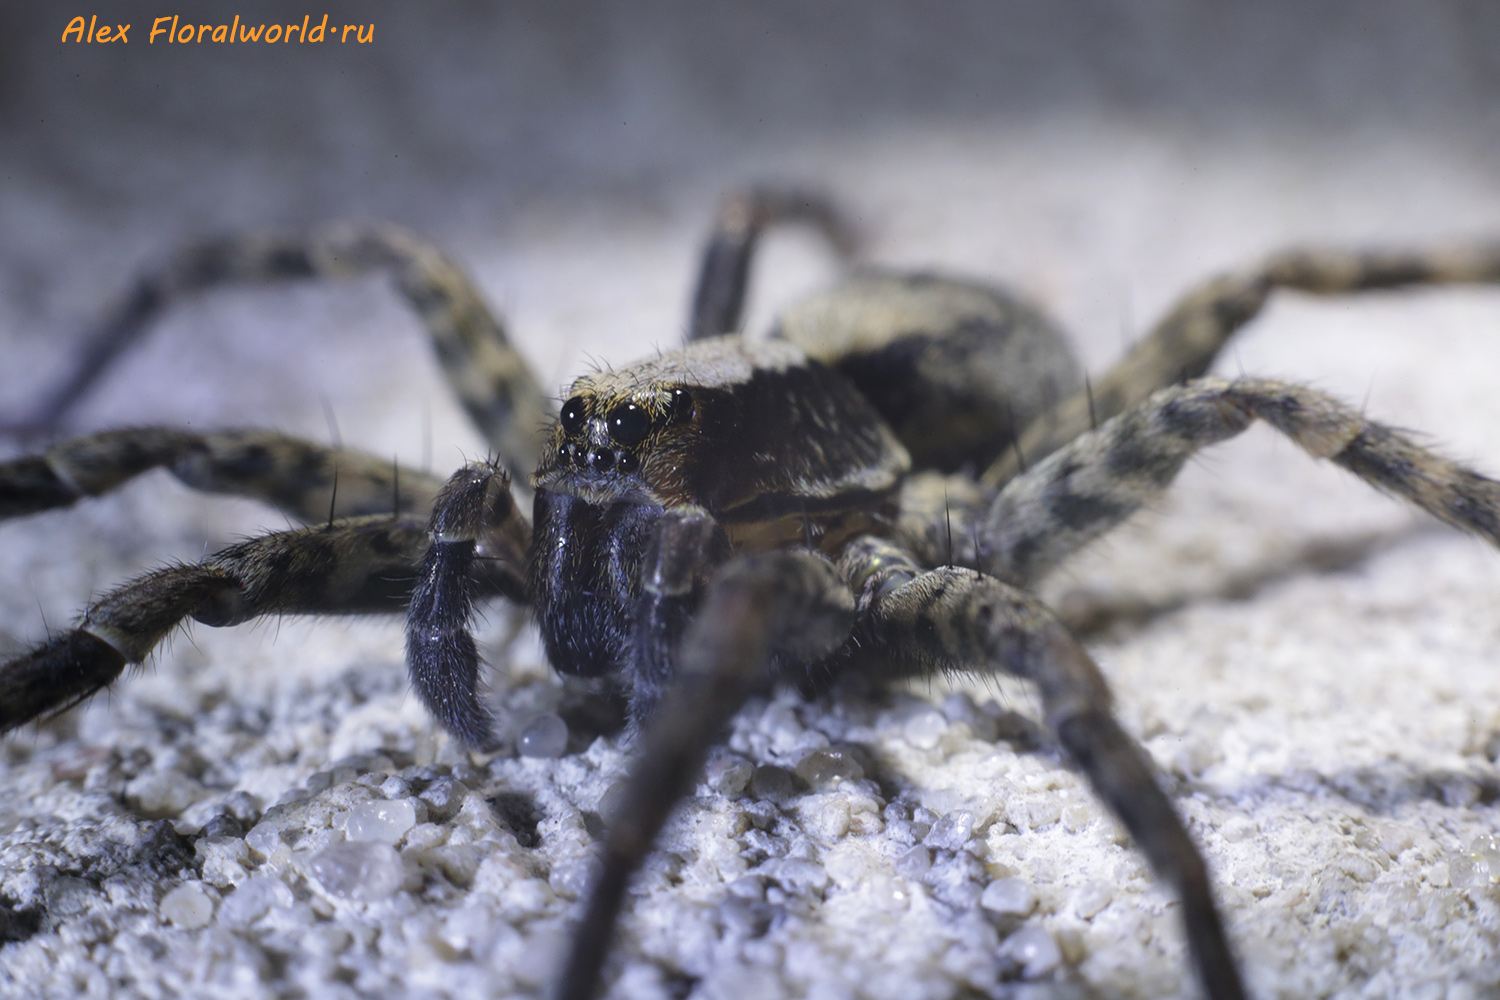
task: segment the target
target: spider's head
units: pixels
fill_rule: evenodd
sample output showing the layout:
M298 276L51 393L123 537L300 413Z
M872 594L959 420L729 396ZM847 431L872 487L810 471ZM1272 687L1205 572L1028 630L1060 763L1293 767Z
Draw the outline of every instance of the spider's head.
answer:
M907 453L871 406L851 383L788 343L726 336L697 341L684 349L622 369L594 372L573 381L532 480L539 496L566 495L603 508L620 502L665 507L690 504L702 507L724 524L787 524L799 539L809 517L880 506L888 500L910 465Z
M569 398L563 403L533 479L536 488L577 494L595 502L620 499L661 504L675 497L681 488L674 456L680 453L685 438L692 434L697 410L692 391L679 385L657 384L618 385L611 379L594 376L577 381Z

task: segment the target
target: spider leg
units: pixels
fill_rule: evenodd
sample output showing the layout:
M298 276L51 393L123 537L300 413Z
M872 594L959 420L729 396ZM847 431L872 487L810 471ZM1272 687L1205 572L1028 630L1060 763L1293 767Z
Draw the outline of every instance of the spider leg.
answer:
M812 193L778 188L758 187L727 194L721 201L707 245L702 252L692 304L690 323L686 339L692 341L740 330L751 261L760 236L767 227L784 222L808 223L818 229L842 258L853 254L856 241L852 227L827 198Z
M981 478L986 486L997 487L1103 420L1119 414L1160 388L1203 375L1232 335L1258 314L1274 289L1289 289L1317 295L1340 295L1373 290L1458 284L1491 284L1500 282L1500 245L1477 245L1439 250L1404 252L1359 252L1328 250L1289 251L1274 255L1255 268L1214 278L1188 293L1137 345L1100 380L1033 422L1022 434L1015 449L994 462Z
M309 524L335 517L427 511L441 483L433 477L363 452L325 446L272 431L243 429L206 433L163 427L137 427L109 431L59 442L44 452L0 462L0 520L70 505L85 497L98 496L151 469L163 466L186 485L205 492L233 494L262 500Z
M1022 586L1165 491L1186 461L1199 449L1240 433L1257 418L1266 421L1314 457L1328 458L1380 489L1411 502L1439 519L1500 546L1500 483L1418 445L1397 431L1365 418L1359 410L1317 390L1278 380L1205 378L1158 391L1142 403L1084 434L1011 482L980 512L977 527L979 566L988 572Z
M632 723L639 732L655 712L677 673L675 652L708 571L727 560L730 544L723 530L707 512L695 505L669 509L658 523L642 564L641 594L636 604L632 641L629 702Z
M1098 794L1125 825L1161 879L1172 887L1181 902L1187 942L1206 995L1214 1000L1239 1000L1245 993L1214 902L1206 864L1159 785L1151 761L1112 716L1109 687L1089 655L1037 599L976 570L948 566L923 573L910 557L888 541L865 537L848 547L839 564L859 597L860 619L851 650L860 663L891 676L923 675L941 671L1001 671L1033 682L1040 694L1049 726Z
M482 590L524 602L526 595L525 571L531 529L516 505L506 473L497 466L476 462L456 472L439 493L428 528L431 545L421 559L407 611L407 665L412 685L428 710L454 735L470 746L485 747L491 742L491 717L479 698L479 655L470 630L475 600Z
M808 663L828 655L847 639L855 608L847 586L827 560L805 551L779 551L742 556L728 563L716 574L681 642L676 658L677 674L645 730L619 814L610 818L600 872L591 890L556 989L554 1000L591 1000L598 990L599 978L629 880L649 852L676 802L687 792L720 732L748 697L772 684L776 658ZM683 585L682 575L662 590L665 594ZM684 565L668 556L658 566Z
M140 664L157 644L188 617L213 627L238 624L258 616L288 614L398 613L413 585L416 564L429 544L424 524L417 519L384 517L357 518L325 526L268 534L234 545L198 562L159 569L126 583L91 603L73 628L0 665L0 733L72 706L112 683L128 664Z
M472 282L453 261L416 235L396 226L327 226L305 235L240 236L203 242L184 249L158 270L143 275L80 349L73 369L19 425L25 429L52 428L66 417L113 361L143 335L148 325L177 300L218 287L320 277L347 277L379 270L391 271L397 288L422 319L447 378L469 415L514 475L526 476L534 466L537 451L533 436L549 420L548 405L535 380Z

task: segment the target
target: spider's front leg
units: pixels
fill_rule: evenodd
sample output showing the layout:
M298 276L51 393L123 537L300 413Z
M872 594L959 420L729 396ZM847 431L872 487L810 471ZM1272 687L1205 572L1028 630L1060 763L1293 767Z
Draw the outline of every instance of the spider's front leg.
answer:
M163 568L122 585L88 606L77 625L0 666L0 733L71 707L114 682L127 665L141 663L171 630L189 618L213 627L236 625L261 616L296 614L396 614L412 599L427 597L421 608L452 609L454 588L460 595L465 624L474 597L481 593L524 599L528 527L515 508L504 472L482 464L456 472L441 494L443 521L436 512L431 522L409 517L374 516L336 521L320 527L267 534L224 549L196 563ZM456 535L477 519L478 528L470 535L461 578L454 577L451 554ZM418 687L429 707L452 730L455 716ZM431 600L434 589L442 590L443 600Z
M124 351L139 339L155 319L179 300L217 288L292 280L355 276L377 271L390 272L398 290L417 313L425 327L447 379L468 414L513 476L528 476L536 460L535 430L546 423L548 405L532 374L510 342L503 325L459 265L417 235L394 225L344 225L328 226L305 234L250 235L204 241L183 250L158 269L144 274L79 349L73 370L16 426L27 431L55 428Z
M76 626L0 666L0 733L79 703L115 681L128 664L140 664L170 631L189 617L209 626L229 626L269 614L398 613L411 588L416 564L428 546L425 524L415 519L383 516L349 520L322 527L275 533L248 540L194 563L163 568L124 584L89 605Z
M637 695L660 700L660 706L648 719L618 813L610 818L600 872L591 890L554 994L554 1000L590 1000L595 994L629 879L650 852L667 817L701 770L708 751L746 699L772 685L774 661L813 662L830 654L846 640L853 621L854 600L835 569L822 557L803 551L781 551L734 558L715 574L672 656L670 636L680 619L694 579L724 543L716 525L699 510L669 511L645 562L635 649L653 661L642 666L658 675L636 685Z
M923 573L911 558L890 542L866 537L849 546L839 564L859 597L860 619L851 648L856 666L892 676L923 676L945 671L1002 672L1031 681L1039 691L1048 723L1098 795L1123 822L1157 873L1179 896L1190 953L1206 994L1213 1000L1242 1000L1245 992L1216 907L1205 862L1158 783L1150 759L1113 718L1109 689L1093 660L1039 601L999 580L973 570L949 566Z
M454 735L471 747L483 748L493 743L491 719L479 696L479 655L470 630L475 600L483 590L523 603L527 598L526 568L531 529L517 506L504 470L487 463L474 463L456 472L439 493L428 528L432 543L421 560L407 613L407 665L412 685L428 710Z

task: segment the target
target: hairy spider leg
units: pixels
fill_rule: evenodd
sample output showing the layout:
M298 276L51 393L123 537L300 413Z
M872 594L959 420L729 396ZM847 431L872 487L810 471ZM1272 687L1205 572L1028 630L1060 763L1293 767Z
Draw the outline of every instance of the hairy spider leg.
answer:
M851 667L890 677L926 676L940 672L1001 672L1033 682L1040 695L1047 723L1099 796L1128 829L1158 875L1179 897L1190 952L1207 996L1214 1000L1241 1000L1245 995L1214 899L1205 862L1157 781L1150 759L1113 718L1108 685L1090 657L1041 602L995 578L968 568L946 566L925 572L898 547L883 539L863 538L849 545L839 562L857 596L860 616L850 647Z
M128 664L140 664L170 632L188 617L214 627L238 624L259 616L289 614L397 613L410 595L418 561L428 546L427 524L416 518L380 516L339 521L332 525L266 534L232 546L193 564L172 566L143 575L111 591L88 606L75 627L0 665L0 733L75 705L113 682Z
M601 863L553 993L554 1000L593 1000L629 881L651 850L673 807L687 792L724 727L750 696L769 689L775 679L774 664L779 658L806 663L830 655L847 640L854 618L854 600L835 568L824 558L808 551L784 550L735 557L716 574L678 648L675 678L663 698L661 709L649 720L622 797L627 806L610 818ZM654 575L664 582L663 592L686 587L694 569L669 555L644 568L648 582ZM690 517L679 522L689 534L698 534L698 525Z
M642 565L641 594L636 603L632 638L632 667L628 680L632 686L628 693L631 722L637 733L644 729L677 675L676 650L710 571L728 561L731 546L724 531L706 510L692 505L668 509L655 526Z
M154 468L165 468L184 484L201 491L259 499L308 524L326 519L331 507L336 517L428 512L442 482L429 475L364 452L329 447L274 431L243 429L204 433L166 427L137 427L112 430L59 442L40 453L0 462L0 520L71 505L82 498L101 495ZM335 475L339 478L336 505L332 490Z
M480 659L471 631L475 600L482 594L500 594L523 604L527 599L525 576L531 529L515 502L507 475L497 466L476 462L456 472L439 493L428 528L431 545L422 557L407 612L406 653L409 677L422 702L448 731L470 746L484 748L493 744L492 720L480 697Z
M998 489L1021 471L1091 429L1093 417L1102 420L1115 416L1161 388L1203 375L1234 333L1259 314L1273 290L1286 289L1324 296L1417 286L1500 283L1500 244L1482 244L1430 250L1371 252L1313 249L1277 253L1250 270L1214 277L1185 294L1157 326L1086 392L1075 394L1054 411L1037 419L1023 432L1014 453L1001 455L982 475L983 484Z
M853 256L858 242L852 226L827 197L811 192L769 187L757 187L730 193L721 200L707 244L701 252L699 272L694 291L686 340L691 341L740 331L751 263L761 234L771 226L789 222L809 224L822 234L841 259Z
M1232 380L1210 377L1159 390L1144 402L1084 434L1008 484L990 504L977 510L978 567L1017 586L1027 586L1071 553L1160 496L1197 450L1239 434L1258 418L1270 424L1313 457L1330 459L1379 489L1413 503L1440 520L1500 546L1500 483L1420 446L1394 429L1366 419L1359 410L1317 390L1278 380L1247 378Z
M513 476L524 477L532 471L537 456L536 431L549 421L548 402L499 320L458 265L417 235L396 226L343 224L301 235L279 234L244 235L201 242L182 250L159 269L142 275L104 322L85 339L71 373L19 422L21 430L48 430L58 425L123 351L139 339L152 321L181 298L219 287L297 279L355 276L378 270L391 271L396 287L422 320L448 381L470 417Z

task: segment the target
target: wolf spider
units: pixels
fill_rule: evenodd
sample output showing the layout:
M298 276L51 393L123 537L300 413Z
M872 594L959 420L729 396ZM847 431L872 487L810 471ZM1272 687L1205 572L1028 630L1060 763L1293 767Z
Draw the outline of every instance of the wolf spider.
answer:
M1108 686L1089 655L1027 587L1079 548L1162 495L1189 457L1263 419L1302 448L1460 528L1500 545L1500 484L1441 457L1324 393L1284 381L1204 376L1222 346L1280 287L1325 295L1407 286L1500 281L1500 246L1409 253L1289 252L1207 282L1189 294L1101 380L1083 386L1063 337L1039 314L990 286L934 275L863 271L785 311L768 339L736 336L756 241L770 224L808 222L847 254L849 231L825 200L767 188L726 197L702 259L686 346L650 360L577 378L556 416L496 319L458 267L412 234L388 227L334 228L304 236L228 240L195 246L140 281L33 422L53 426L151 319L181 297L223 285L387 271L424 321L450 383L497 457L463 467L444 483L373 457L264 431L197 432L148 426L79 437L0 465L0 517L16 517L104 493L149 468L164 467L195 489L260 498L311 526L252 538L193 563L153 571L93 601L75 626L0 666L0 732L63 710L104 689L187 619L221 627L272 614L406 613L409 678L427 709L460 742L481 750L494 742L470 626L477 600L499 597L531 606L553 668L566 675L611 679L624 689L639 747L554 995L563 1000L594 997L628 883L733 715L753 696L785 682L816 693L844 672L894 679L954 670L1011 674L1036 686L1050 731L1179 899L1191 959L1207 996L1224 1000L1245 995L1203 862L1140 747L1113 718ZM534 499L530 522L518 507L510 480L528 476Z

